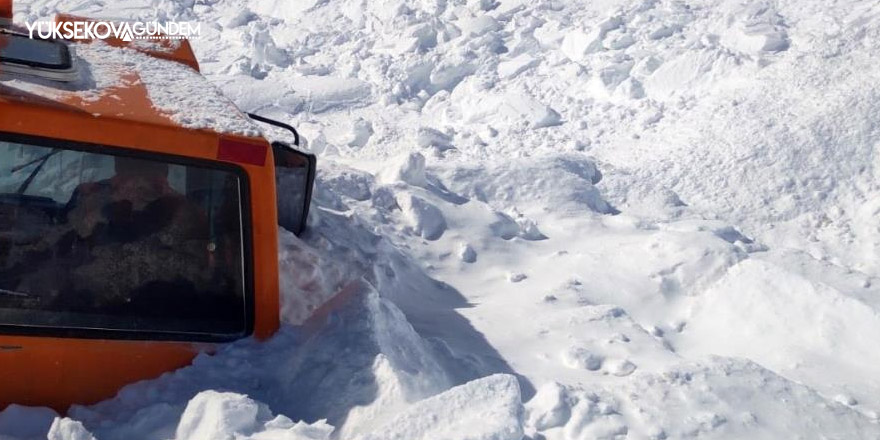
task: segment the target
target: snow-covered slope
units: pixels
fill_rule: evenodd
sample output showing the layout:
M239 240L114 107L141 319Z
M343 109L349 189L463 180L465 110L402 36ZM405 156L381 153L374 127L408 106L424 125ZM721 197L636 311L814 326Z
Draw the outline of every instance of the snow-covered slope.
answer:
M189 20L202 22L202 38L193 41L205 75L246 110L295 122L321 165L309 232L303 239L282 235L286 327L269 342L240 341L181 370L125 389L115 398L56 419L52 411L12 407L0 414L0 437L67 439L202 439L423 439L768 438L880 439L880 45L880 6L875 0L608 0L600 1L508 0L281 0L78 2L37 1L16 3L16 19L27 20L63 11L81 15ZM299 326L315 307L341 289L343 298Z

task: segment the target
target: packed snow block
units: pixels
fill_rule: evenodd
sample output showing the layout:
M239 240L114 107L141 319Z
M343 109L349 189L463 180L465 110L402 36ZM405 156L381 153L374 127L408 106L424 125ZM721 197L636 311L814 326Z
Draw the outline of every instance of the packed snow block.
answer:
M614 208L605 201L595 184L601 179L601 174L593 161L582 155L565 153L555 156L520 158L494 163L459 167L446 172L443 176L443 180L451 190L458 194L485 202L498 209L503 210L515 206L526 214L551 209L557 212L577 212L590 211L600 213L615 213Z
M310 425L301 422L295 423L285 416L273 417L267 406L256 402L245 395L210 390L199 393L189 402L177 428L175 440L230 440L249 439L254 440L267 439L312 440L328 440L334 429L323 420Z
M502 212L493 212L495 219L493 222L489 224L489 228L493 236L506 240L510 240L516 237L520 234L520 227L516 220L515 220L509 215Z
M289 231L279 228L279 252L278 256L281 317L283 322L295 325L301 324L318 308L336 295L344 285L358 275L350 273L350 269L341 262L327 256L305 243Z
M272 409L296 419L315 420L325 418L338 429L339 438L351 439L355 433L383 423L410 403L440 392L450 386L450 380L439 366L429 345L417 334L404 315L393 303L383 297L368 283L361 281L349 286L332 309L322 309L303 326L311 335L292 349L282 341L278 347L282 352L268 355L264 366L269 372L263 374L268 382L255 397L271 405Z
M372 193L371 189L374 184L375 179L373 175L369 173L340 165L333 164L335 166L322 168L321 174L319 178L320 185L335 193L355 200L362 201L368 200L372 197Z
M422 187L427 186L427 181L425 169L425 158L421 153L415 152L410 153L398 156L390 160L387 166L379 172L378 179L381 183L392 184L402 182L415 186Z
M452 99L458 106L466 122L473 124L486 124L496 127L503 127L518 128L524 126L534 129L556 126L562 123L561 115L552 108L542 103L525 93L510 91L501 94L492 92L488 93L477 91L469 92L458 86L452 94Z
M523 409L518 382L514 376L498 374L475 380L414 404L382 427L374 431L356 438L356 440L521 440L523 436Z
M622 32L612 31L607 35L603 41L603 45L606 49L615 50L622 50L635 44L635 40L631 34L627 32Z
M681 31L681 25L670 25L662 24L654 29L648 34L648 38L652 40L660 40L669 37L673 35L677 32Z
M332 138L336 143L355 148L365 147L374 133L374 130L371 122L362 118L357 118L350 123L352 124L345 126L346 130L342 132L339 136Z
M623 23L622 18L614 16L608 18L589 30L576 29L568 32L563 39L560 49L565 56L575 63L584 63L589 55L604 49L603 41L608 33L612 30L619 28Z
M436 206L420 197L407 193L401 193L396 196L397 205L399 205L408 224L416 235L419 235L428 240L436 240L440 238L447 229L447 222L441 210Z
M235 28L246 24L259 18L250 9L244 8L236 13L221 18L219 22L220 25L225 28Z
M517 114L528 120L531 128L544 128L562 124L561 116L557 111L530 98L523 95L509 95L506 98L505 106L502 108L513 114Z
M541 431L557 427L562 426L568 421L571 415L571 407L573 404L564 386L556 382L551 382L537 389L535 396L525 404L527 425Z
M244 395L233 393L223 393L211 390L199 393L188 404L182 416L176 432L176 440L201 439L232 440L236 434L249 434L257 429L258 418L269 419L269 409Z
M773 5L760 1L744 3L740 8L734 10L728 20L732 24L721 36L720 40L722 44L736 51L755 56L765 53L770 53L784 51L788 49L790 45L786 24Z
M526 240L535 241L544 240L549 238L543 234L538 227L537 223L534 220L521 216L516 219L516 222L519 228L519 236Z
M477 37L487 33L499 30L501 27L497 20L492 17L493 16L483 14L475 17L470 17L462 19L457 22L457 25L464 35L471 37Z
M81 422L67 418L59 418L61 417L55 419L51 426L47 435L47 440L96 440L94 436L87 430Z
M595 67L590 82L591 88L597 96L608 96L629 79L630 79L630 73L634 65L633 61L627 57L618 54L612 58L606 60ZM627 91L623 91L624 96L628 95ZM642 88L639 84L638 89Z
M563 39L560 49L565 56L572 61L578 63L584 62L587 55L591 53L599 51L602 47L602 35L600 30L596 29L591 32L587 33L581 30L574 30L567 33Z
M270 111L261 110L257 112L269 117L274 111L296 113L305 110L305 97L287 91L284 87L280 87L274 80L271 72L268 77L262 80L253 77L249 75L239 75L218 79L216 83L222 90L224 94L234 101L238 105L244 108L260 109L266 108L266 103L273 103L272 107L266 109ZM272 136L275 131L271 128L261 127L265 135ZM289 141L290 132L286 132L282 140Z
M552 20L547 20L546 22L534 30L533 35L541 47L545 49L555 50L560 48L562 42L566 34L565 29L559 22Z
M117 397L77 412L76 418L83 421L102 440L153 438L182 440L225 439L231 430L235 440L266 440L279 438L294 440L325 440L334 426L338 428L338 438L347 439L398 414L404 407L448 388L452 383L434 356L432 347L418 335L399 309L366 282L349 283L334 306L319 310L301 327L284 326L272 339L260 342L250 339L223 345L217 354L198 356L191 366L166 374L155 380L136 383L125 388ZM277 413L288 416L275 416L261 409L264 404ZM300 425L290 420L320 421L307 425ZM227 390L223 393L214 391L198 396L204 390Z
M269 28L264 23L260 22L251 30L251 51L253 62L253 66L251 70L251 75L258 78L263 78L266 71L271 70L273 66L284 68L290 66L291 59L287 51L282 49L277 46Z
M786 32L782 30L770 27L760 26L762 27L743 29L736 29L725 35L725 38L721 41L727 46L744 53L756 55L762 53L770 53L783 51L789 48L790 42Z
M499 77L502 79L510 79L529 69L538 65L540 60L528 53L523 53L509 60L500 62L497 68Z
M727 53L716 50L705 50L687 52L662 64L648 76L645 83L647 94L653 98L667 99L678 94L693 92L694 87L706 84L714 78L722 76L736 67L737 62L736 58Z
M473 63L471 59L458 56L444 59L434 67L428 77L430 91L435 93L442 90L452 90L465 78L475 73L477 69L477 65Z
M311 113L320 113L343 108L359 107L369 104L371 95L371 88L369 84L356 78L348 78L325 76L308 75L289 78L286 82L287 90L292 92L298 97L304 101L306 110ZM276 93L283 94L284 90L277 90Z
M452 144L453 142L452 136L435 129L428 127L420 127L418 130L416 139L419 146L425 148L434 148L440 151L444 151L454 148Z
M414 12L406 0L374 0L366 3L365 12L379 19L382 24L388 26L394 25L396 21L404 18L408 18Z

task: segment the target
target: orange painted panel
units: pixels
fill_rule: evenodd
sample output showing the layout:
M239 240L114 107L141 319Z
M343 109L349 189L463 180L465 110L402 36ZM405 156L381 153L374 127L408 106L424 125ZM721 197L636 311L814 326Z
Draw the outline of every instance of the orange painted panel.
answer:
M10 403L47 406L63 412L73 403L89 404L111 397L125 384L155 377L188 364L198 352L212 349L210 344L180 342L130 341L0 335L0 408ZM136 121L109 117L96 117L92 112L114 104L105 98L89 104L56 102L0 87L0 132L21 134L218 161L219 134L204 130L190 130L174 126L157 116ZM249 182L254 284L254 335L259 338L270 337L279 328L279 298L276 196L273 158L267 140L260 138L223 135L238 142L249 143L267 153L264 166L236 164L245 171ZM127 87L113 92L130 103L148 99L142 87L133 82ZM125 112L125 105L111 108Z

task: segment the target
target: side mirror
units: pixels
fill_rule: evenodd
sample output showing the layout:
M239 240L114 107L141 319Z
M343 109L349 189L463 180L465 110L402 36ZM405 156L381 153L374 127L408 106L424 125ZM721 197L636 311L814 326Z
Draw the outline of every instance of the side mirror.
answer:
M279 225L299 236L305 230L312 193L316 171L316 156L296 150L284 142L273 142L272 146L275 164L278 221ZM275 120L251 113L246 113L251 119L290 131L293 136L293 142L295 146L299 146L300 140L299 133L291 126Z
M283 142L273 142L272 147L275 164L275 173L277 200L278 224L297 235L301 234L305 229L309 210L316 171L316 156L296 150Z

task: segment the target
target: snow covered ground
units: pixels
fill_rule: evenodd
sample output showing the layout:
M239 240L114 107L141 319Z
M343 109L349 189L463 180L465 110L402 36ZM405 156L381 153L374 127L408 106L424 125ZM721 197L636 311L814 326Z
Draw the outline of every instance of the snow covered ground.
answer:
M284 328L267 343L244 340L197 359L191 367L125 388L116 398L57 417L49 410L13 406L0 413L0 438L101 439L348 439L515 440L739 438L880 439L880 86L880 5L874 0L294 0L166 1L35 0L15 2L17 21L67 12L88 16L188 20L202 23L202 37L193 42L205 75L245 110L295 122L320 162L310 230L302 240L282 234ZM341 289L333 304L320 305Z

